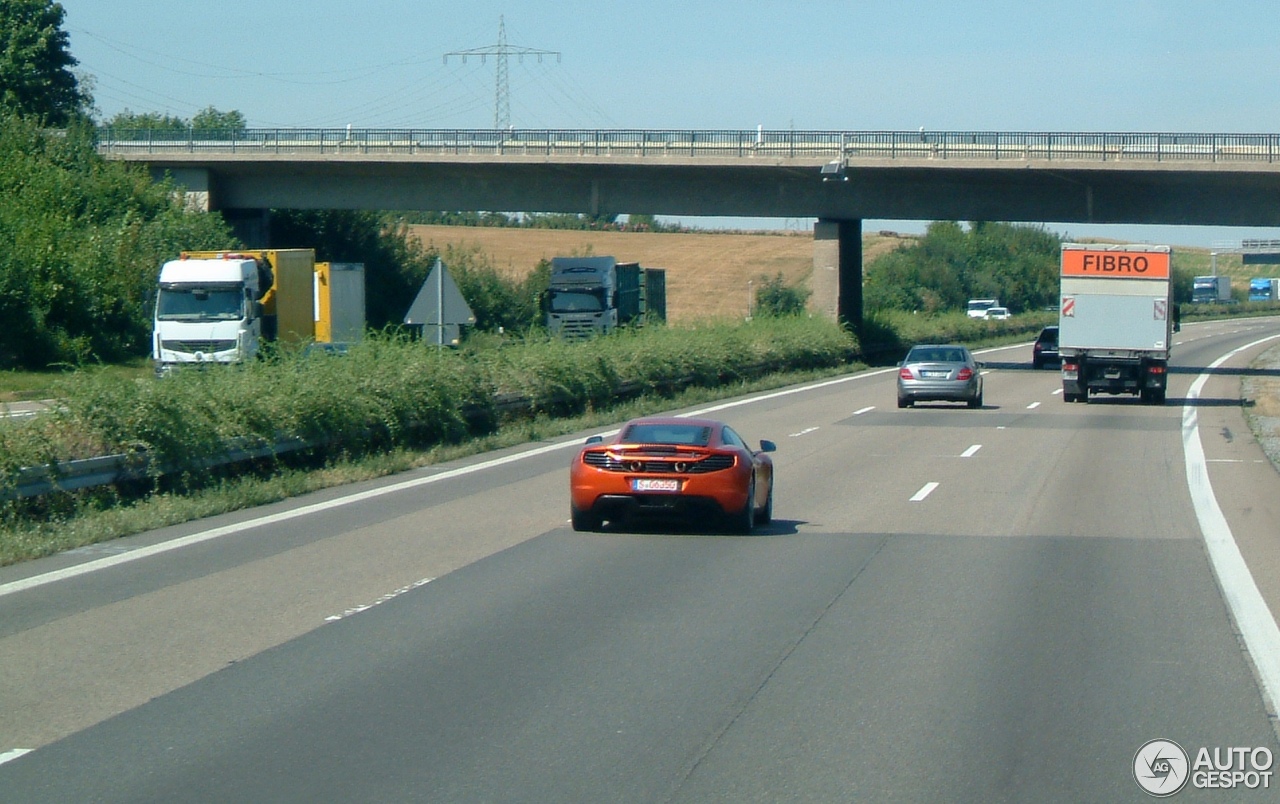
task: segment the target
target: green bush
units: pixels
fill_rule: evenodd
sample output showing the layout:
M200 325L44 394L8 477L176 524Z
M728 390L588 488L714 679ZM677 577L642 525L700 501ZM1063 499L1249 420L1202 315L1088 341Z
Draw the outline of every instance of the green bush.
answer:
M6 323L0 331L0 368L42 368L58 363L114 362L147 352L151 326L150 305L159 264L182 249L226 247L233 241L220 216L190 211L171 185L153 183L142 169L102 160L85 130L72 128L63 135L49 135L29 120L0 116L0 244L0 315Z
M788 284L781 272L771 279L762 277L762 284L756 289L755 298L754 315L778 317L782 316L801 315L806 312L806 304L813 291L799 284Z
M932 314L964 309L968 298L998 298L1013 312L1037 310L1056 302L1061 239L1043 227L983 222L972 223L967 231L954 221L931 222L922 238L868 263L863 297L868 311L899 310Z

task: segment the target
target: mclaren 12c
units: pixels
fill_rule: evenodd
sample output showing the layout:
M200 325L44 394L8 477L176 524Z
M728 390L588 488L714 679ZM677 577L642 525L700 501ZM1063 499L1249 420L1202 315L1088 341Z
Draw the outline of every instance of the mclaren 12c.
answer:
M680 518L697 524L708 517L738 533L749 533L754 525L771 522L773 502L773 463L768 454L777 448L772 442L761 440L759 450L752 450L736 432L723 422L708 419L647 417L628 421L611 440L593 435L573 460L570 473L571 515L574 531L598 531L605 521L615 522L631 518Z

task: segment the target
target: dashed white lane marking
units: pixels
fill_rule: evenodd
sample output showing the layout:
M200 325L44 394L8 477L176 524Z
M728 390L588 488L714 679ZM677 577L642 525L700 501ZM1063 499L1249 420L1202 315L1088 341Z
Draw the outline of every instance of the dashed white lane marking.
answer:
M875 406L868 406L856 411L852 415L856 416L864 414L871 411L875 409Z
M0 765L20 757L32 751L34 749L13 749L4 753L0 753Z
M930 495L940 484L936 482L929 482L924 485L914 496L910 498L910 502L918 502L922 501Z
M1060 395L1064 392L1062 388L1056 388L1052 393L1052 395Z
M1210 373L1239 353L1272 340L1278 336L1270 336L1239 347L1214 361L1191 385L1183 411L1182 432L1187 482L1204 542L1222 592L1253 662L1264 696L1274 708L1280 697L1280 630L1243 557L1212 489L1198 427L1197 402Z
M325 617L326 622L337 621L369 609L386 602L407 592L431 582L435 578L425 578L411 584L384 595L371 603L350 608L340 614Z
M1041 403L1038 401L1032 403L1027 406L1027 409L1034 409L1039 407Z
M789 434L789 437L799 437L818 430L818 427L810 427L795 433Z
M960 457L965 458L970 458L980 450L982 445L972 445L962 453Z

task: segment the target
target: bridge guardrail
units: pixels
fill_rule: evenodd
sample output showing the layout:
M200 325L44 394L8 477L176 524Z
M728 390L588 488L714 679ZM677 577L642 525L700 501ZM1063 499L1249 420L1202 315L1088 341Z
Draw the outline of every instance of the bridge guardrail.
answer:
M803 158L852 159L865 158L962 160L966 159L1040 161L1275 162L1280 155L1280 134L1182 133L1134 133L923 131L607 130L551 129L489 130L437 129L308 129L280 128L225 131L183 130L130 130L98 128L98 150L104 154L227 153L303 154L398 154L593 157L622 156L636 157Z

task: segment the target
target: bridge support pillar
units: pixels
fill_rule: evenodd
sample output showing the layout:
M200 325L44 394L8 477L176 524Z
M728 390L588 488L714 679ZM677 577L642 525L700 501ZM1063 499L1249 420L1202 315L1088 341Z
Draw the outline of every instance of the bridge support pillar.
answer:
M161 169L151 168L152 179L159 182L169 177L183 191L187 207L193 211L209 212L213 207L212 181L209 170L203 168L172 167Z
M811 310L851 327L855 332L861 329L863 320L862 283L862 221L858 219L831 220L819 218L814 227L813 269L810 285L812 292L809 304Z
M263 249L272 247L270 235L270 211L266 209L226 209L221 211L225 221L230 225L234 234L247 248Z

